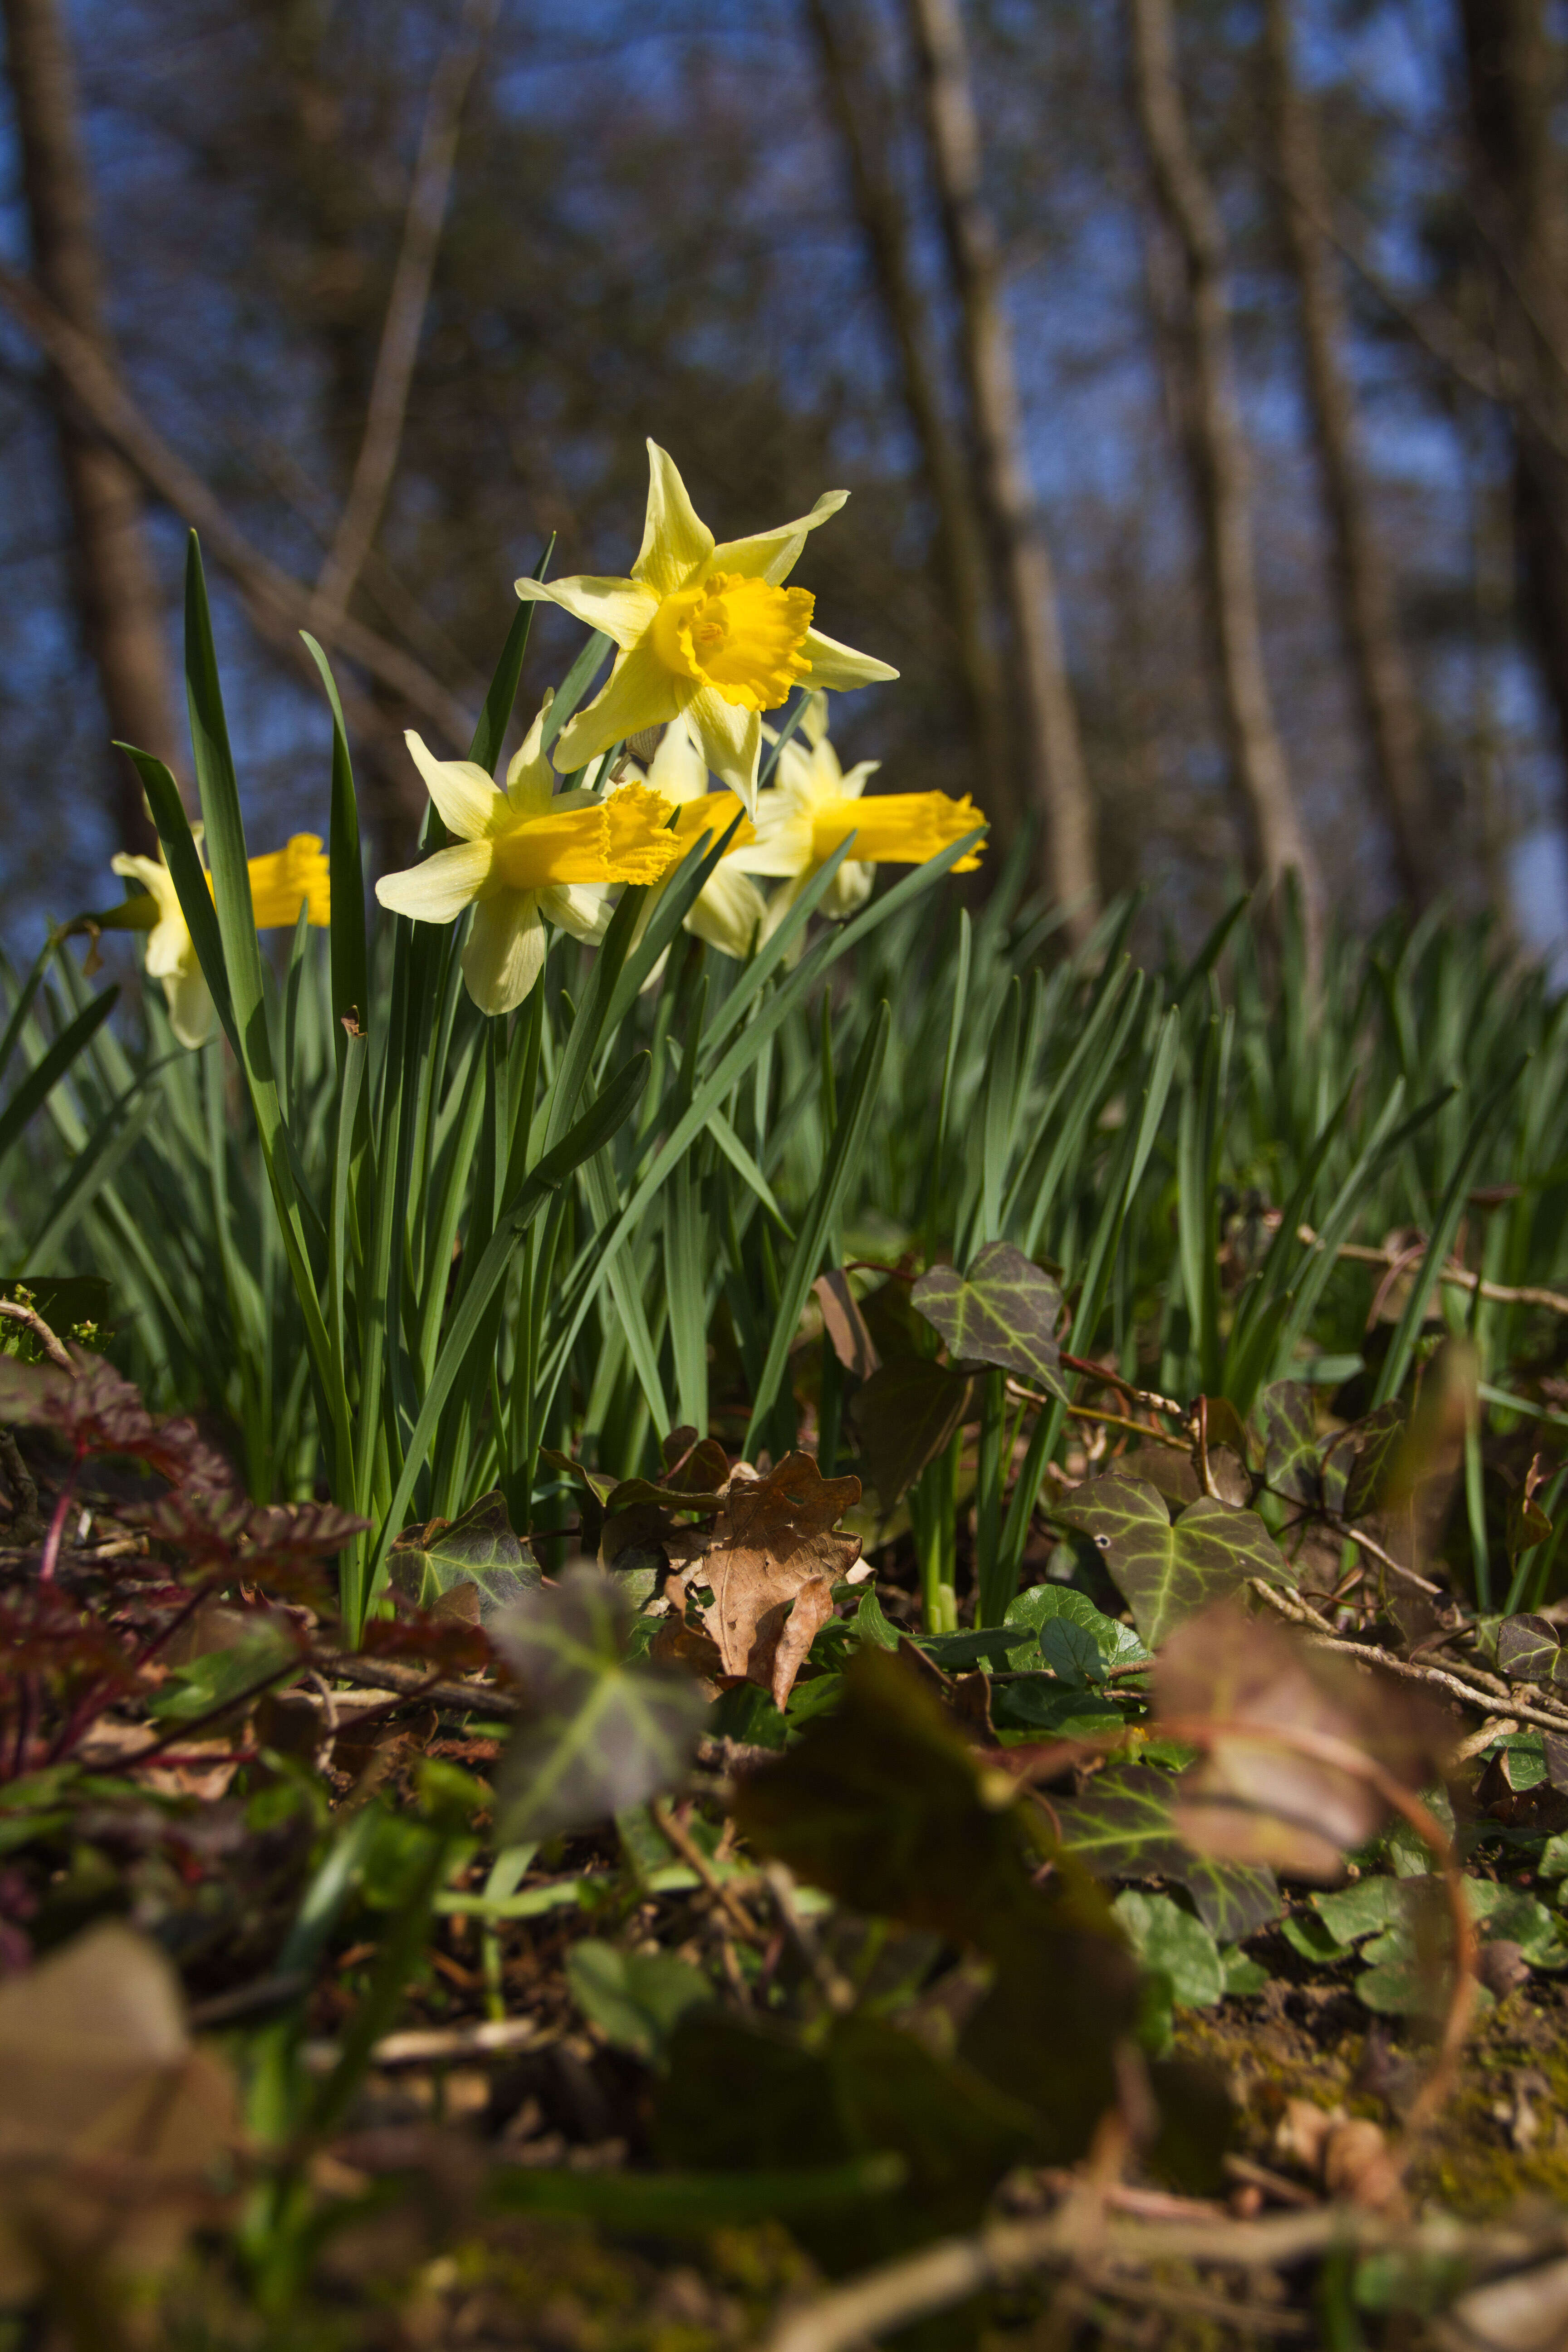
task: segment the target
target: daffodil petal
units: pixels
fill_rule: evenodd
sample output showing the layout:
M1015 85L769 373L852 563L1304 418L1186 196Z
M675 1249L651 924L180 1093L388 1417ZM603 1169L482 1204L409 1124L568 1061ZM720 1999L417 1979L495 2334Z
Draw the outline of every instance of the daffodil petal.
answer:
M708 770L739 794L749 816L755 815L761 736L760 715L725 700L713 688L702 688L686 704L686 716Z
M755 826L755 840L733 850L723 863L740 873L793 878L812 864L813 824L809 803L805 797L773 789L760 794Z
M837 512L847 502L848 491L832 489L820 497L808 515L772 530L714 547L704 566L706 572L729 572L763 579L774 585L782 583L801 556L807 534Z
M712 534L697 515L679 470L669 455L649 439L647 443L650 474L644 537L631 576L661 597L678 590L694 572L706 564L715 547Z
M600 884L556 885L541 893L541 905L551 922L587 943L597 944L607 929L613 909L607 888Z
M377 901L393 912L431 923L449 923L480 895L490 877L494 850L489 841L465 842L437 851L416 866L380 877L376 885Z
M875 761L859 761L848 773L837 778L833 787L838 796L847 798L860 797L869 778L880 770L881 762Z
M179 1043L195 1051L207 1043L216 1024L216 1006L199 965L164 976L163 984L171 1026Z
M578 574L548 583L522 578L513 584L522 601L549 601L588 625L609 635L623 650L631 647L648 627L659 602L657 593L634 579Z
M416 731L407 730L405 740L437 812L446 826L462 841L476 842L482 838L496 813L498 791L489 776L475 762L468 761L437 761Z
M812 688L847 690L872 683L895 679L900 675L894 667L844 645L812 628L807 631L801 649L811 665L809 676Z
M548 758L542 750L542 730L553 701L553 690L548 688L522 742L508 766L506 793L514 809L530 814L542 813L553 794L554 776Z
M619 740L646 728L664 725L676 717L679 709L679 683L644 639L621 656L598 697L563 727L552 753L554 767L563 773L575 772Z
M847 858L831 879L819 904L819 913L831 919L840 919L856 911L869 897L873 887L876 869L873 864Z
M683 719L678 719L668 726L646 773L649 786L679 804L703 796L708 791L707 767Z
M744 958L766 917L766 902L753 882L727 860L722 861L686 915L685 928L731 958Z
M536 982L544 962L548 944L536 895L501 890L476 906L461 960L464 979L473 1002L487 1015L506 1015L521 1003Z

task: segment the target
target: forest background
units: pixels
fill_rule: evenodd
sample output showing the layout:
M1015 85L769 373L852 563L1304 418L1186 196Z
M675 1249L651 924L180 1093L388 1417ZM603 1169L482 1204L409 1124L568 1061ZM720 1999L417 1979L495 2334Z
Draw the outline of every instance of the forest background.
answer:
M346 677L377 863L401 862L423 802L400 730L461 751L513 607L510 583L556 534L555 570L619 572L637 537L648 433L684 467L699 509L729 532L846 483L855 497L810 567L836 631L904 673L840 714L846 755L880 757L884 786L973 792L1005 842L1029 824L1036 878L1081 909L1136 884L1151 893L1145 922L1195 934L1244 878L1300 864L1321 906L1363 927L1399 898L1495 912L1524 945L1552 952L1568 931L1568 194L1560 126L1563 25L1547 0L5 0L6 113L0 132L0 937L30 955L44 921L112 900L109 856L146 841L137 784L110 737L136 740L189 777L174 646L183 526L202 529L253 837L325 829L328 721L299 644L308 624ZM570 659L565 622L541 615L519 716Z

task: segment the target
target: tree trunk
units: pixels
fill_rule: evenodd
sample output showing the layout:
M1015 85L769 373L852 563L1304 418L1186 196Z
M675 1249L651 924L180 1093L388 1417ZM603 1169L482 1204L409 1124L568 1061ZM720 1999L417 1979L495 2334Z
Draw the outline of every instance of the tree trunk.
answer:
M834 0L807 0L807 17L821 59L826 90L847 164L854 205L899 358L900 388L919 446L937 519L937 551L946 610L953 629L960 675L982 762L981 803L992 815L1003 847L1016 839L1026 812L1011 751L1005 678L994 639L994 583L966 449L945 411L928 338L922 299L910 270L905 213L889 164L882 94L865 58L865 18L850 28Z
M1355 678L1376 790L1388 824L1404 896L1418 907L1427 904L1442 886L1441 844L1423 757L1418 705L1399 634L1393 587L1375 527L1363 471L1352 390L1341 360L1346 333L1334 257L1323 228L1328 205L1315 116L1295 80L1291 0L1265 0L1265 46L1271 130L1285 241L1298 299L1316 456L1331 532L1337 613L1347 658Z
M1183 258L1185 299L1181 321L1186 452L1203 543L1207 613L1216 661L1234 790L1247 819L1251 871L1273 887L1293 872L1299 877L1312 940L1321 926L1321 887L1316 865L1305 836L1272 707L1264 667L1250 530L1247 455L1235 395L1224 239L1218 211L1191 142L1177 72L1169 0L1130 0L1134 103L1159 212Z
M995 229L983 198L980 143L959 0L907 0L909 22L921 76L928 141L942 225L961 310L963 357L988 520L1001 554L1001 574L1017 649L1032 795L1043 819L1038 877L1048 893L1069 907L1068 935L1081 941L1100 908L1094 814L1062 642L1054 575L1029 476Z
M84 647L96 667L110 734L176 764L177 742L162 597L146 536L139 478L51 369L49 382L71 520L74 595ZM108 369L117 369L108 326L72 61L59 0L4 0L8 72L16 104L36 281L53 307L92 344ZM119 845L145 850L156 845L134 772L121 754L105 753L105 793Z
M1472 133L1472 192L1478 228L1487 257L1502 348L1503 372L1513 386L1514 499L1523 601L1545 688L1557 717L1563 765L1564 804L1568 807L1568 193L1552 121L1562 86L1561 56L1548 31L1544 0L1459 0Z

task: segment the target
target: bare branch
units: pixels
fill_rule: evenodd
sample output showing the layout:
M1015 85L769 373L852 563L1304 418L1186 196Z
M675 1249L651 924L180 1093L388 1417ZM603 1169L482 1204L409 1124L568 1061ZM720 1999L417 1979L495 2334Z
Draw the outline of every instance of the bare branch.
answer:
M311 626L319 636L341 620L374 540L397 463L413 374L449 196L463 104L497 13L498 0L466 0L458 36L437 67L429 92L399 251L367 406L364 434L343 510L317 585Z
M25 275L0 263L0 300L70 385L72 392L155 493L201 535L205 548L238 584L258 630L293 655L295 632L311 625L312 593L256 549L201 478L162 439L87 340L49 305ZM436 677L407 653L344 614L325 634L323 641L334 646L398 695L455 749L467 749L472 719Z

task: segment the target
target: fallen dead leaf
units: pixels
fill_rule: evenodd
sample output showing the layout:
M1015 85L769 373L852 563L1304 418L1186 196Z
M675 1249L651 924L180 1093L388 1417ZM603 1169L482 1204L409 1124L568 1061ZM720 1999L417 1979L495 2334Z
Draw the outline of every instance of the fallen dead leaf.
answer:
M237 2139L237 2114L233 2081L222 2061L189 2040L178 1979L153 1942L119 1922L92 1927L68 1946L0 1987L0 2300L18 2299L37 2290L46 2265L79 2254L123 2273L146 2274L166 2268L193 2224L215 2207L214 2170Z
M860 1481L853 1476L824 1480L814 1458L794 1451L763 1476L741 1465L725 1486L710 1539L691 1566L667 1580L665 1591L678 1606L704 1588L712 1599L698 1607L699 1622L711 1643L710 1653L669 1628L655 1645L661 1656L678 1643L687 1662L715 1679L748 1680L768 1689L782 1712L816 1632L833 1615L833 1586L853 1575L861 1552L859 1538L837 1531L837 1521L860 1500ZM688 1617L682 1632L694 1631Z
M1288 1631L1223 1602L1179 1628L1162 1650L1153 1674L1156 1713L1164 1721L1197 1727L1209 1721L1216 1727L1202 1761L1181 1778L1175 1811L1180 1832L1197 1850L1220 1859L1270 1866L1297 1877L1332 1883L1342 1874L1344 1854L1376 1833L1389 1809L1377 1789L1352 1769L1291 1747L1282 1734L1341 1743L1366 1756L1402 1786L1417 1791L1439 1772L1452 1738L1444 1717L1416 1693L1307 1643Z

